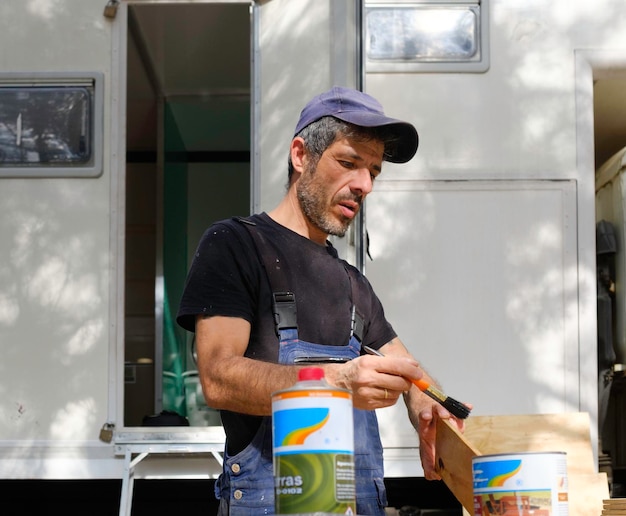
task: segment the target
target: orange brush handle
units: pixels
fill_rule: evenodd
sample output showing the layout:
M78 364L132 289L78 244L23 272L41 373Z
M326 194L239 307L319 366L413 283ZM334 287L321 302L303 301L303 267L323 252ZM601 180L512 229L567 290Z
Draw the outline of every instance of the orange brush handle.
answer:
M425 380L422 379L418 380L411 380L414 385L424 393L442 405L455 416L461 418L467 418L471 410L468 407L454 399L450 398L440 391L429 384ZM370 354L383 357L384 355L377 350L374 349L367 346L363 346L363 349Z
M422 391L423 391L427 390L430 386L425 380L419 379L421 380L412 380L412 383Z

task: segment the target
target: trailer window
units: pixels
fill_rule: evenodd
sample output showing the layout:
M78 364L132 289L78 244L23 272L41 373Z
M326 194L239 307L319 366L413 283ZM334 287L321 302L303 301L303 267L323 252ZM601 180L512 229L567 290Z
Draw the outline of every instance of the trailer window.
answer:
M482 72L488 70L488 61L486 10L484 3L435 2L437 1L396 5L384 4L366 4L366 64L368 72L386 72L455 71Z
M31 176L93 176L101 174L100 153L99 128L101 115L99 104L96 100L96 78L80 80L76 77L27 76L0 76L0 176L18 177Z

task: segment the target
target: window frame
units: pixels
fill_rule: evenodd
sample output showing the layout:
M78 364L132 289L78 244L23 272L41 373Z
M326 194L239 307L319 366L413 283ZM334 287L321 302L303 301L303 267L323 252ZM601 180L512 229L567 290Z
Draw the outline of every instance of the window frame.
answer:
M367 73L403 73L436 72L447 73L451 72L484 73L489 69L489 23L488 0L422 0L385 2L384 0L377 1L366 2L364 6L364 43L363 48L365 68ZM475 42L477 46L477 57L465 60L461 59L457 60L452 59L438 60L432 58L411 60L385 59L379 59L373 60L368 57L368 49L369 29L367 23L367 16L371 10L386 9L443 9L448 8L456 10L463 7L477 12L477 33Z
M61 88L65 87L84 88L90 93L90 114L89 127L87 132L89 139L90 157L89 161L63 162L36 162L10 163L4 164L0 162L0 178L23 178L78 177L82 178L91 177L99 177L103 171L103 74L99 72L35 72L31 73L0 73L0 89L7 88Z

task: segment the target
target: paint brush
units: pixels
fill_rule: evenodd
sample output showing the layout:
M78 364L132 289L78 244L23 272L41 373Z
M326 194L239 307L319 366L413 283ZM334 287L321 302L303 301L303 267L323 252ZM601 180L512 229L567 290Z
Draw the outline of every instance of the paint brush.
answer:
M414 385L424 393L447 409L451 414L458 418L463 419L467 418L470 413L470 409L462 403L448 396L441 391L429 384L427 381L421 379L419 380L411 380ZM385 357L382 353L367 346L363 346L363 348L367 353L378 356Z

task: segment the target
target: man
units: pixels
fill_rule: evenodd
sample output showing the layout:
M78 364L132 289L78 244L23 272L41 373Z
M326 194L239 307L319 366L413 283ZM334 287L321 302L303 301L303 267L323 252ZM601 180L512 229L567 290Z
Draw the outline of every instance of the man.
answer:
M302 111L289 152L288 192L274 210L240 221L222 221L210 227L201 240L188 277L177 320L183 327L196 332L198 367L207 404L220 410L227 439L223 473L216 483L216 495L220 500L220 515L274 514L271 429L271 393L295 385L301 361L333 358L340 361L322 363L329 384L352 391L355 414L355 457L357 514L383 515L387 501L383 482L382 451L374 409L392 406L403 394L411 421L418 431L422 461L426 478L439 479L434 470L434 417L451 418L450 414L413 386L411 380L429 378L407 350L385 318L383 309L366 278L340 258L327 239L329 235L343 236L382 170L382 161L402 163L409 161L418 149L418 133L411 124L385 116L378 101L356 90L336 87L312 99ZM383 353L384 357L364 355L361 346L368 346Z

